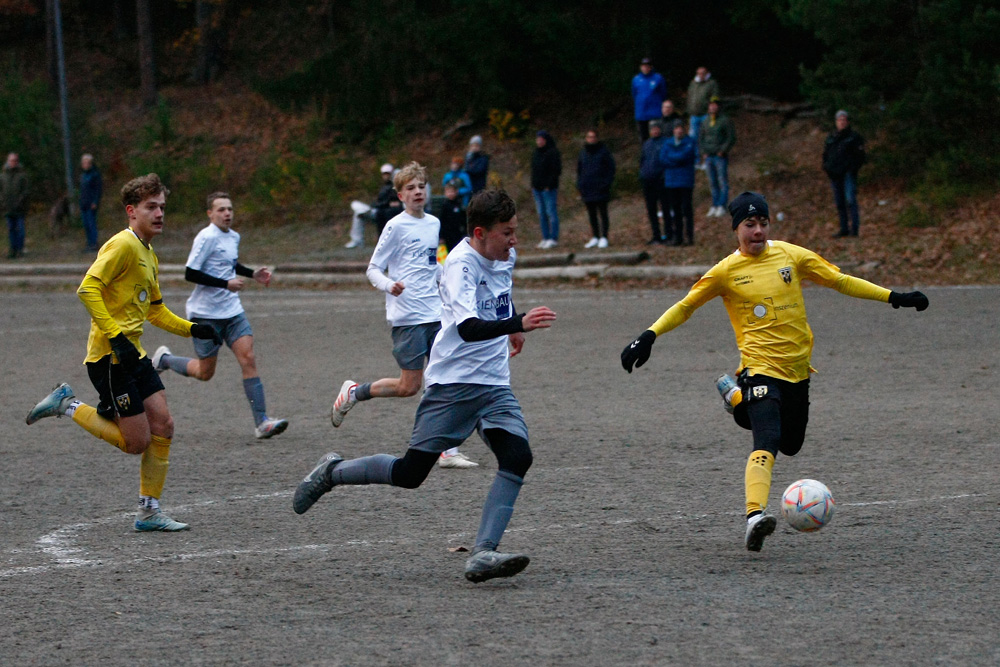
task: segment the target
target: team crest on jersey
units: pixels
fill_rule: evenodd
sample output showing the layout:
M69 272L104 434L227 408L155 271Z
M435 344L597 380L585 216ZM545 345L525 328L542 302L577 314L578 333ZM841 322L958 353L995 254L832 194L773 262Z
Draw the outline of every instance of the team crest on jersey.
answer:
M783 280L786 284L790 284L792 279L792 272L791 267L784 267L779 269L779 273Z
M138 299L140 303L141 303L145 302L147 297L147 293L145 289L142 289L138 294Z
M120 413L128 410L130 406L130 398L128 394L125 394L115 397L115 402L118 407Z
M755 399L760 399L766 396L768 391L768 386L760 385L752 387L752 394Z

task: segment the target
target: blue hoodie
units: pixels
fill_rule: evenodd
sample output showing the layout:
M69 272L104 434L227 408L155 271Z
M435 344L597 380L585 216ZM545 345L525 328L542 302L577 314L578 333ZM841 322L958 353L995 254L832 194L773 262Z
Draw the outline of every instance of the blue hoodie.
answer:
M671 135L662 143L659 160L664 168L664 186L668 188L693 188L695 179L695 163L697 155L697 149L694 139L685 134L678 143Z
M646 121L654 119L660 119L662 102L667 98L667 85L665 79L657 72L651 71L649 75L638 73L633 77L631 86L635 112L635 120L640 121Z

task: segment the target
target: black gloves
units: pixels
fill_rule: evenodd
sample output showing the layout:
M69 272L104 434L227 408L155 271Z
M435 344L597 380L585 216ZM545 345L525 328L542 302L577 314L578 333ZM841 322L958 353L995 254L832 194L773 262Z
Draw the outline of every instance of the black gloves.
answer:
M216 345L221 345L223 341L219 335L213 327L206 324L196 323L191 326L191 333L192 337L202 339L212 339Z
M923 293L918 291L903 293L899 293L892 291L889 296L888 302L893 308L897 309L901 307L914 308L919 312L925 310L929 304L929 300Z
M633 364L637 368L642 366L648 359L650 355L652 346L657 336L653 331L647 329L634 341L622 351L621 357L622 367L631 374L633 368Z
M111 347L124 371L129 372L136 368L140 358L139 352L130 340L126 337L124 333L121 333L110 339Z

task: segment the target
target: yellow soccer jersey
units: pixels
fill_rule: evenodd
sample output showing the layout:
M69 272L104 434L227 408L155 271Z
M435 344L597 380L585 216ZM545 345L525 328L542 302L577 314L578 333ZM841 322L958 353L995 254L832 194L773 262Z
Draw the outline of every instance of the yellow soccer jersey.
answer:
M78 290L78 294L92 316L86 362L94 362L111 353L110 338L123 332L137 348L141 356L145 354L140 342L144 322L147 318L158 326L178 335L189 336L191 323L176 316L163 306L158 280L158 260L152 247L146 247L130 229L125 229L108 240L101 249Z
M838 268L810 250L783 241L769 241L767 247L757 256L745 256L738 250L715 265L693 286L687 295L664 313L650 329L659 335L680 325L698 308L716 296L721 296L729 316L741 354L740 372L747 367L751 375L760 374L793 382L805 380L809 375L813 336L807 320L801 285L803 278L851 296L887 302L890 291L864 280L841 273Z

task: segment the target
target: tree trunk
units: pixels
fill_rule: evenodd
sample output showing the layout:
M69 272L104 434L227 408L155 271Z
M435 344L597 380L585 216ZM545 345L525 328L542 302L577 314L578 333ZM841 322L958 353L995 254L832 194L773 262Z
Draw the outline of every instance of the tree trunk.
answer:
M55 37L54 12L54 0L45 0L45 17L46 39L46 70L50 80L53 85L57 84L58 78Z
M215 9L215 3L210 0L196 0L195 7L195 19L197 34L197 44L195 62L190 79L193 84L207 84L210 79L210 65L212 60L213 16Z
M141 95L143 105L148 108L156 105L157 99L156 73L154 53L153 33L149 0L136 0L137 24L137 31L139 43L139 59Z
M115 38L119 44L129 41L132 37L131 27L129 24L125 4L126 0L113 0L112 5L112 10L114 26L114 32Z

